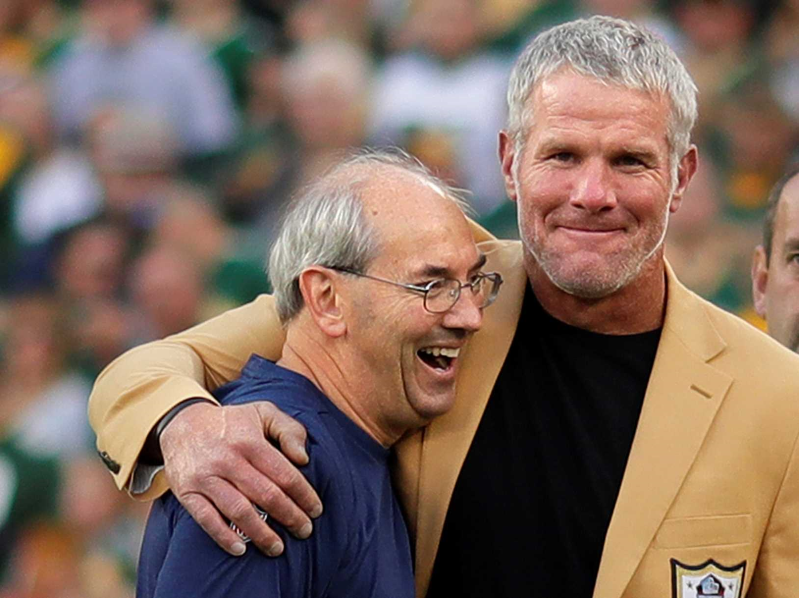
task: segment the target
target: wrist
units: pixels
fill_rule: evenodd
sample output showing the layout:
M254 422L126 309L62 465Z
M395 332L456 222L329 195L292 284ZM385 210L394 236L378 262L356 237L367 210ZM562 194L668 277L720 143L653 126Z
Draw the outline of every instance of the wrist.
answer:
M211 400L205 398L195 397L180 402L162 416L151 430L147 437L140 453L138 461L143 464L154 465L163 465L163 456L160 442L161 436L164 431L177 415L185 409L199 403L207 403L215 405Z
M154 429L156 439L160 441L162 435L166 428L174 419L177 415L185 409L193 405L200 403L205 403L215 405L212 401L206 398L199 397L195 397L183 401L174 406L165 414L161 418Z

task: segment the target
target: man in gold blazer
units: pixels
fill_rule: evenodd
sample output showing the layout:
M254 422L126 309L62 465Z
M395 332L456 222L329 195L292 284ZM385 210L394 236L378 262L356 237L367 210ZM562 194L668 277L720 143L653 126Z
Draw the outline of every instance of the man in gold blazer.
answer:
M677 210L697 165L697 151L688 138L696 116L695 89L683 66L661 40L629 23L600 16L561 25L539 35L520 56L509 83L509 127L500 134L500 155L508 196L517 203L522 243L497 241L475 226L475 237L488 259L486 268L501 272L506 286L464 353L454 409L397 445L396 484L414 540L418 596L479 596L556 595L599 598L684 597L769 598L798 595L798 357L747 324L702 300L680 284L662 257L668 214ZM128 352L98 378L89 414L98 436L98 448L119 486L148 499L170 487L222 547L237 551L217 508L267 551L275 539L246 506L251 498L300 536L307 534L320 506L295 471L277 458L264 436L275 439L294 462L303 461L296 427L279 415L265 414L264 421L235 421L211 403L207 389L234 377L252 351L272 359L279 354L282 338L270 298L264 297L184 333ZM233 424L252 431L252 442L228 446L225 430ZM229 479L233 493L215 495L206 479ZM167 476L161 473L157 448L161 449ZM160 421L162 434L155 441L151 432Z

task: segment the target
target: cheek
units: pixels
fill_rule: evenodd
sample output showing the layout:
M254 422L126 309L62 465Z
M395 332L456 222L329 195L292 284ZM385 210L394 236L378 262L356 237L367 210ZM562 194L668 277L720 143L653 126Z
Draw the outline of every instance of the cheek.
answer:
M783 267L771 268L768 280L768 291L769 295L773 295L781 301L791 305L797 305L798 275L796 267L780 265Z
M517 181L517 188L522 210L530 214L544 214L564 204L568 203L573 183L570 173L564 170L544 168L540 166L529 169L527 173L523 172Z

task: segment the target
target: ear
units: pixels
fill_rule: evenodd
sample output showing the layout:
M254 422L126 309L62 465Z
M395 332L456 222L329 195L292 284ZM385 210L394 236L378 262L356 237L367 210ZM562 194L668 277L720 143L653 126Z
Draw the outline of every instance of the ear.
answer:
M763 246L759 245L755 250L752 263L751 270L753 302L755 310L761 318L766 318L767 304L766 297L769 273L768 269L766 252Z
M697 169L698 163L698 153L696 145L692 145L685 155L681 159L678 165L678 183L670 201L670 212L675 213L679 208L684 194Z
M346 324L341 307L341 298L337 290L335 277L329 269L313 266L304 270L299 277L299 287L304 300L305 307L319 329L325 334L333 338L342 336L347 330Z
M509 135L507 131L503 130L499 134L499 144L498 149L505 189L510 200L516 202L518 197L517 192L517 187L513 175L514 162L517 158L514 139Z

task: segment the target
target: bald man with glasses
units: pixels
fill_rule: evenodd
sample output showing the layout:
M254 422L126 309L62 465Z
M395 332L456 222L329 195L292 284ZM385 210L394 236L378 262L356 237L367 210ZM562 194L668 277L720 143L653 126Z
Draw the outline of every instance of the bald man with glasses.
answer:
M478 250L456 194L417 163L398 154L371 151L347 159L300 196L289 211L271 255L270 268L280 320L286 331L286 342L277 363L253 354L238 378L215 391L216 400L247 417L258 417L259 404L266 397L307 427L309 461L303 472L325 501L327 513L319 519L314 536L305 541L293 538L276 524L284 556L274 560L255 549L235 558L216 545L170 492L158 499L151 511L141 552L137 592L139 598L198 596L206 598L245 596L385 596L413 598L415 591L408 531L390 483L389 448L405 434L422 426L452 407L462 348L482 324L483 310L494 302L502 282L499 274L481 272L487 258ZM266 521L266 512L247 502L241 508ZM425 211L426 221L417 224L410 216ZM242 545L250 539L233 523Z

